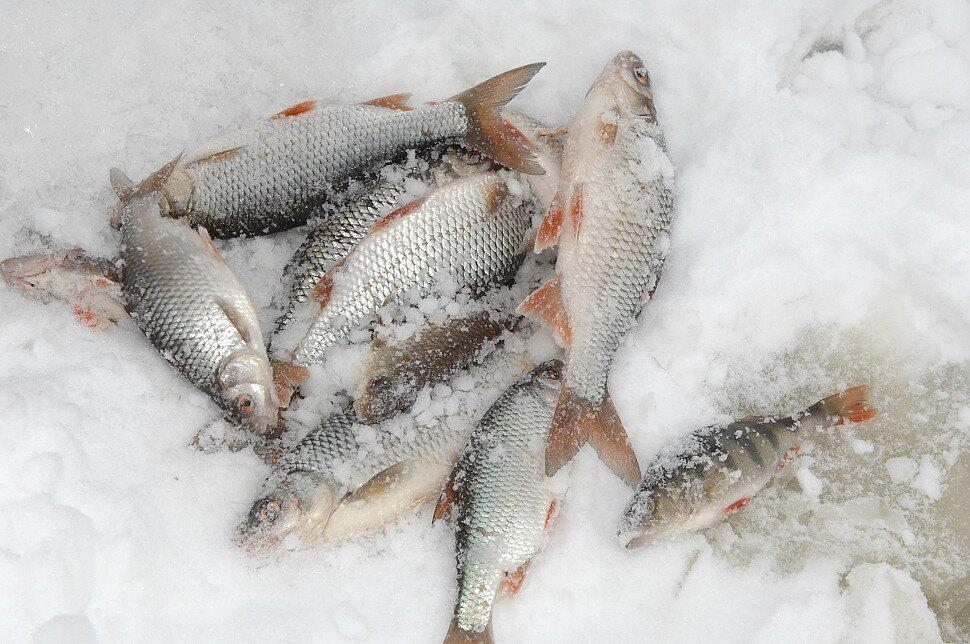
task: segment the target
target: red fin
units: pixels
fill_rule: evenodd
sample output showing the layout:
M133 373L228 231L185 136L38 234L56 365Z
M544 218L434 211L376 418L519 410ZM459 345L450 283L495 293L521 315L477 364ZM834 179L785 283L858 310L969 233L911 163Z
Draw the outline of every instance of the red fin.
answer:
M557 194L540 225L534 248L537 253L545 249L556 245L561 229L563 221L563 206L561 197Z
M775 473L779 472L789 465L796 457L800 450L800 446L796 445L788 449L776 466Z
M307 368L290 362L280 361L272 361L273 379L277 389L278 399L282 408L288 407L296 388L306 380L309 376L309 372Z
M321 309L326 307L332 295L333 287L333 277L329 271L319 280L313 289L310 294L310 299L318 303Z
M307 100L291 106L269 117L272 120L300 115L308 112L317 106L317 100Z
M449 520L454 516L454 506L458 498L459 493L456 484L458 468L456 467L449 476L438 500L433 513L432 523L436 522L442 519Z
M826 398L809 408L809 412L813 414L821 414L825 416L824 426L828 427L840 425L847 423L857 423L866 421L875 417L879 411L874 407L870 406L868 399L870 391L867 385L852 387L844 391Z
M407 100L411 97L411 93L397 93L365 101L363 104L379 107L404 111L409 111L413 109L411 106L407 105Z
M499 175L494 175L495 180L488 182L485 188L485 196L486 202L489 212L493 213L497 211L505 201L509 194L509 191L506 182L497 176Z
M386 215L374 223L370 228L369 233L376 233L386 228L396 221L405 217L420 208L426 200L426 197L421 197L410 202Z
M191 161L191 163L195 165L211 163L215 163L227 160L239 153L246 146L239 146L232 148L230 148L212 153L198 158Z
M448 632L444 640L444 644L494 644L490 620L483 632L479 633L470 632L465 630L460 627L456 619L453 619Z
M608 145L612 145L615 140L618 128L617 124L614 122L606 122L600 119L595 127L595 131L600 141Z
M589 441L603 462L631 487L636 487L641 477L639 464L619 417L607 392L602 403L598 405L581 397L565 384L561 389L549 435L546 454L546 473L551 476L573 457L583 444Z
M523 142L528 140L515 128L511 128L501 115L501 109L516 96L535 74L543 67L545 63L534 63L505 72L449 99L463 104L469 123L466 139L468 146L483 153L501 165L530 174L543 174L544 170L537 161L531 145Z
M745 506L751 501L751 497L742 497L724 509L724 515L727 516L732 514L736 512Z
M558 275L541 286L519 305L517 312L536 320L553 332L560 344L565 347L571 346L571 327L562 299L560 278Z
M507 596L512 597L516 596L521 589L525 582L528 569L531 562L527 562L511 573L508 573L500 584L499 589L504 592Z
M554 498L550 503L545 517L543 529L547 531L551 523L558 511L559 502Z
M574 186L569 200L568 209L569 216L572 224L572 230L574 238L578 238L581 228L583 218L584 196L584 186L581 184Z

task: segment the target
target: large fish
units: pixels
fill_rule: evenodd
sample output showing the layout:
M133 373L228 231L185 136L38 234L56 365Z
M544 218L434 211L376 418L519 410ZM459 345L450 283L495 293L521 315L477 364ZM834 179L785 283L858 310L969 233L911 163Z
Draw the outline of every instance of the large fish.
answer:
M502 121L499 112L545 64L536 63L508 71L447 100L413 109L404 105L408 95L399 94L356 105L328 104L307 100L240 130L210 141L176 159L164 182L157 181L157 173L147 180L156 184L162 197L160 204L163 215L186 218L194 225L203 225L216 237L265 234L303 224L342 183L412 149L459 141L508 167L528 173L542 173L526 141ZM112 183L123 203L135 188L118 170L112 173Z
M441 325L429 324L404 341L389 343L376 343L365 360L364 375L356 393L354 405L358 418L370 424L385 420L397 412L410 408L423 388L440 382L466 368L486 355L504 331L512 329L518 317L483 310L477 313L452 319Z
M753 416L724 425L712 426L693 432L663 450L651 464L624 512L618 533L620 539L630 549L666 537L714 525L742 507L795 457L807 433L817 429L869 420L878 413L868 402L869 387L857 386L826 398L787 418Z
M325 420L291 451L283 455L239 531L239 542L253 550L267 549L291 537L295 545L306 547L317 541L344 538L374 530L401 514L438 494L471 430L472 422L459 416L435 420L431 426L388 427L367 427L359 425L352 408L348 407Z
M477 291L510 278L523 259L523 249L531 223L529 204L511 193L505 180L496 172L485 172L466 177L444 186L392 212L373 225L368 234L348 256L322 278L315 288L313 298L319 309L292 356L294 364L306 366L321 361L324 351L372 318L379 308L414 291L429 293L443 275L451 276L459 289Z
M571 122L565 146L561 188L537 235L536 250L558 243L556 276L533 293L520 307L520 311L550 327L567 350L567 367L547 447L547 472L553 474L589 440L605 462L631 486L639 480L639 466L608 392L608 376L618 347L656 285L669 244L668 234L673 210L673 171L657 121L648 75L642 61L632 52L621 52L604 69Z
M541 548L545 533L555 512L557 501L549 487L544 469L544 446L559 388L562 364L558 361L550 361L537 367L508 389L494 404L476 426L436 507L435 519L452 516L454 520L458 584L458 596L446 642L492 642L490 623L492 603L500 587L515 595L523 581L528 565Z
M154 193L133 196L126 204L121 223L121 286L126 310L162 356L195 385L206 393L226 411L230 419L257 434L265 434L277 429L278 403L258 317L245 289L226 263L203 228L195 230L184 222L163 217L159 197Z
M282 331L293 321L295 309L308 300L315 286L332 267L346 256L367 233L376 221L394 209L412 181L441 186L454 179L487 169L492 164L482 161L479 155L453 148L442 150L437 149L424 151L406 164L397 176L377 178L362 189L360 196L336 207L335 212L320 224L312 229L285 269L285 280L288 284L284 294L283 312L277 320L277 333Z

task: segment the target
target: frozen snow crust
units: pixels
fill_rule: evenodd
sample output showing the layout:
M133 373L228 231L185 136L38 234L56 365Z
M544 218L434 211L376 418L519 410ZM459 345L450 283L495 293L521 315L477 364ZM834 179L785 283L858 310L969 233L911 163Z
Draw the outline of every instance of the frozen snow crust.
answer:
M629 553L613 542L615 522L630 493L587 449L579 455L553 534L516 599L496 601L494 627L498 641L705 641L714 633L724 642L965 641L970 637L966 446L970 425L970 226L970 7L957 0L820 0L784 3L764 1L744 4L624 2L602 9L560 2L499 9L487 3L248 5L243 9L189 2L148 5L102 2L83 7L6 3L0 28L0 257L75 246L112 256L118 241L107 220L107 168L117 164L139 178L198 141L310 97L353 101L405 90L422 100L442 99L495 73L536 59L550 62L513 106L550 123L566 122L601 67L620 49L634 49L649 65L659 116L677 174L678 208L661 286L618 355L611 382L614 400L643 462L670 440L707 424L753 413L790 412L849 385L868 381L881 414L874 422L817 435L789 470L725 525ZM447 630L455 589L451 533L442 525L431 528L429 506L369 538L255 559L232 544L233 533L270 470L251 451L203 453L188 446L197 430L218 415L210 400L169 368L142 336L129 327L98 334L76 324L66 305L35 303L1 288L0 503L0 639L16 641L439 641ZM304 232L220 244L271 329L271 302L282 268ZM327 412L355 376L337 360L315 372L317 414ZM484 410L501 389L465 384L469 409ZM516 348L538 360L553 352L551 339L541 333ZM446 388L427 393L429 410L455 393Z

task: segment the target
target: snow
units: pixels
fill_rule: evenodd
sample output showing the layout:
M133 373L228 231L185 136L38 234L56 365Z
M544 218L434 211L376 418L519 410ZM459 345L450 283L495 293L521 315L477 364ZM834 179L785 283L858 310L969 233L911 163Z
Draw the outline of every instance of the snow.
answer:
M615 522L630 493L587 449L579 455L552 534L517 598L497 600L493 620L497 641L699 641L716 632L721 642L970 640L967 441L970 423L970 6L959 0L812 0L738 3L617 2L607 12L572 1L497 7L491 3L251 4L242 10L204 2L137 4L103 0L82 5L6 3L0 34L0 257L74 245L110 257L118 239L107 223L109 166L141 178L191 145L310 97L362 100L399 91L414 91L416 101L445 98L493 74L537 59L550 62L512 105L548 123L565 123L602 67L619 49L630 48L646 59L675 174L679 204L660 288L617 358L611 383L614 399L643 463L671 440L705 425L753 413L789 413L854 383L869 382L881 416L868 424L814 435L810 470L796 462L795 482L783 477L723 526L628 553L613 541ZM74 323L68 306L35 302L0 287L0 409L0 571L0 633L15 641L438 641L447 630L455 589L451 535L424 508L372 537L264 558L250 558L231 538L269 471L251 451L203 453L189 446L197 431L219 415L210 400L177 375L130 327L95 333ZM298 232L220 244L271 329L270 303L283 266L301 239ZM313 374L312 389L328 394L355 385L352 346ZM516 347L539 359L555 350L549 336L539 333Z

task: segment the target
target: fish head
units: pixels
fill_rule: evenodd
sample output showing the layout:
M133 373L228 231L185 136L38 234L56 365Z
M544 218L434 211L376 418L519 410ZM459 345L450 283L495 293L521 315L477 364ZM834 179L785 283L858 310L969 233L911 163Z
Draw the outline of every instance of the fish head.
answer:
M414 380L405 373L394 373L387 369L382 369L370 374L359 389L353 405L358 418L365 423L372 423L387 419L399 410L406 409L416 400L418 392Z
M489 158L477 151L460 147L450 146L442 152L440 165L433 167L433 171L436 176L436 181L440 184L446 183L449 179L460 178L492 169L496 166Z
M89 287L107 288L114 282L118 281L117 269L108 259L89 257L80 247L64 251L10 258L0 262L0 278L27 296L43 301L54 299L69 301L79 293Z
M672 486L651 486L642 484L624 511L617 535L627 549L634 549L689 530L692 522L693 512L689 496L683 488Z
M557 359L552 359L537 366L529 373L527 377L538 393L546 403L551 405L557 402L562 379L564 375L564 365L562 361Z
M246 519L239 527L237 533L237 544L251 551L264 551L278 546L292 534L296 539L296 546L305 547L319 539L338 502L336 486L319 473L302 470L297 470L272 476L271 484L267 486L268 491L255 501Z
M258 435L270 433L277 429L279 412L276 388L273 383L272 370L265 355L251 349L247 348L231 355L222 366L218 378L223 404L231 420Z
M640 116L656 120L656 115L650 79L646 66L640 57L629 51L623 51L615 56L603 71L590 92L599 89L611 96L613 107L623 116Z

